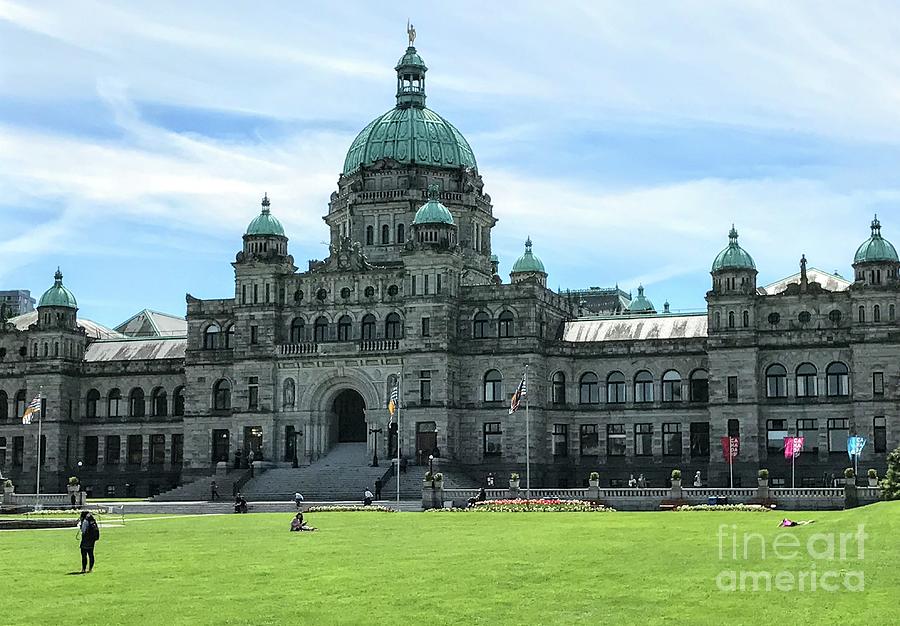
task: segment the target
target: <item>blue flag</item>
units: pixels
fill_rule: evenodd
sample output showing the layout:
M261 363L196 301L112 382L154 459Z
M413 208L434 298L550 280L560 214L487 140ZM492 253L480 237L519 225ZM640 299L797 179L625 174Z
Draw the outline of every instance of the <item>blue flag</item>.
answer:
M867 439L865 437L857 436L848 437L847 448L848 454L852 460L854 456L859 456L867 443Z

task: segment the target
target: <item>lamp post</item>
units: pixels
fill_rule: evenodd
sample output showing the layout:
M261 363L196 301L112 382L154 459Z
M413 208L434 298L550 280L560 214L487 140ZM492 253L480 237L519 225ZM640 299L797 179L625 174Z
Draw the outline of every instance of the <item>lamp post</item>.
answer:
M370 428L369 433L373 435L373 456L372 467L379 467L377 452L377 445L378 439L377 435L382 432L382 428Z
M430 454L428 458L429 462L429 475L431 476L432 488L433 490L435 486L435 482L433 468L433 464L434 456Z

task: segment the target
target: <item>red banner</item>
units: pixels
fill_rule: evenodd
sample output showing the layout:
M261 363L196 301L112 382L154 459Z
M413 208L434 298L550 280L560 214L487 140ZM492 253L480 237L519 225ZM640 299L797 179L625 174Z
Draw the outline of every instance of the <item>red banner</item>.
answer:
M730 463L739 455L739 450L740 446L738 437L722 437L721 441L723 453L723 458Z

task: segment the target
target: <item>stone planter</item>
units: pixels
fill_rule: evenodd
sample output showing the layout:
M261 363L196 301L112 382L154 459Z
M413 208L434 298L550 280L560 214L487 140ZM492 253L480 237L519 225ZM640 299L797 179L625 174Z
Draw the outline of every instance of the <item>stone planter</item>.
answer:
M760 488L764 488L768 489L769 481L768 479L758 479L758 485Z
M671 484L673 490L678 489L679 491L682 487L682 480L680 479L672 479Z
M868 478L868 486L871 487L878 487L878 479L876 478Z
M592 488L598 488L599 486L599 479L589 479L589 487Z
M429 480L422 483L422 506L423 510L434 508L443 508L443 490L442 481L431 481Z
M520 479L510 479L509 482L509 486L510 490L514 490L518 491L520 487Z
M77 484L73 485L69 484L68 486L67 484L67 493L69 494L78 493L80 490L80 484Z

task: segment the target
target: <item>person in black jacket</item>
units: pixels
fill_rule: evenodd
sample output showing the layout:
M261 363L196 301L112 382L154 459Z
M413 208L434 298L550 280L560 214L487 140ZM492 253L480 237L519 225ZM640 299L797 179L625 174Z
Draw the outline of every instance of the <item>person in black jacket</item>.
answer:
M91 513L87 511L82 511L79 522L79 530L81 537L80 545L82 566L82 574L92 572L95 563L94 550L94 546L99 537L99 528L95 519Z

